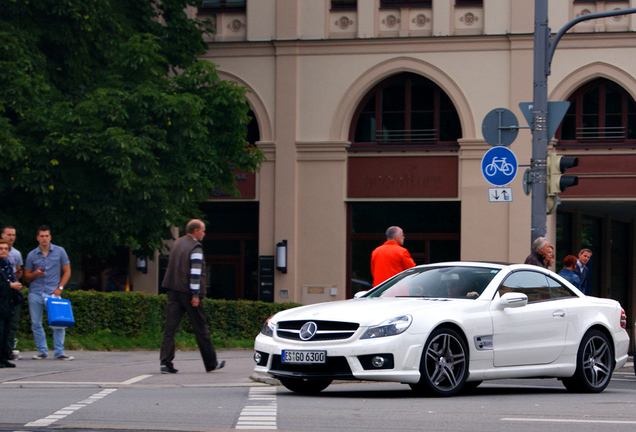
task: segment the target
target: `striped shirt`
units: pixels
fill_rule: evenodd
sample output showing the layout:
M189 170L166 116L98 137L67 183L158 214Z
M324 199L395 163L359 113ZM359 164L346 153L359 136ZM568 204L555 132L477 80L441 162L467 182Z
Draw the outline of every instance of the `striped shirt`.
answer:
M200 288L201 277L203 265L203 250L201 245L197 245L192 251L190 255L190 288L192 291L193 296L198 295Z

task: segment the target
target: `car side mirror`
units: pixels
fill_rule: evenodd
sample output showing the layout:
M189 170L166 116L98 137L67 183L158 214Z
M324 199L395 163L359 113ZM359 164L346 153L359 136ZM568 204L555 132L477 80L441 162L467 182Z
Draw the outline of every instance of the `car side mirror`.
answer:
M359 291L355 293L353 297L355 300L355 298L359 298L366 294L369 291Z
M504 294L500 298L500 304L502 304L504 308L514 308L526 306L528 302L528 298L526 294L517 292L509 292Z

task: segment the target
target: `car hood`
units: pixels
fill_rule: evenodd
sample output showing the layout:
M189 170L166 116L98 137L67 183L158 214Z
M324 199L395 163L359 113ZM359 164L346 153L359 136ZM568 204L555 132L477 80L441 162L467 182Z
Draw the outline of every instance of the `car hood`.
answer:
M428 309L434 309L438 312L447 309L457 309L458 303L475 304L475 300L418 298L360 298L354 299L309 305L287 310L276 314L273 320L275 322L297 320L318 320L355 322L363 326L376 325L388 319L405 314L419 313Z

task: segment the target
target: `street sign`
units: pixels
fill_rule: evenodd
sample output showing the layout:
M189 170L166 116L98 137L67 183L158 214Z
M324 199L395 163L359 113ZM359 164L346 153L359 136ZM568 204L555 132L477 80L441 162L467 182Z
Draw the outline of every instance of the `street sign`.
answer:
M502 188L489 188L489 202L512 202L512 188L506 187Z
M529 168L525 170L523 177L523 186L524 192L526 195L530 195L533 181L533 176L531 171Z
M513 152L506 147L499 146L489 149L482 159L482 173L485 179L490 183L496 186L504 186L512 182L516 175L518 167L517 160Z
M547 129L548 133L547 140L551 140L562 121L571 103L567 101L556 101L554 102L548 102ZM532 128L533 114L533 103L529 102L521 102L519 106L530 127Z
M510 110L503 108L497 108L490 111L484 118L482 125L482 133L486 142L492 146L508 146L517 138L519 127L516 116Z

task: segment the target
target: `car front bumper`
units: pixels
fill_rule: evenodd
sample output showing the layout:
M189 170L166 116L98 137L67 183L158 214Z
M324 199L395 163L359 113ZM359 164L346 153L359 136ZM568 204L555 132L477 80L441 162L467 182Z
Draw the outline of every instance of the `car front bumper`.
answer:
M335 342L300 342L260 335L255 340L255 350L260 356L260 361L253 370L258 373L279 377L310 379L329 379L387 381L407 383L417 383L420 379L419 366L423 345L426 335L411 335L405 333L398 335L375 339L339 341ZM282 350L299 350L326 351L327 356L325 364L289 364L281 361ZM372 359L377 356L383 358L384 362L380 367Z

